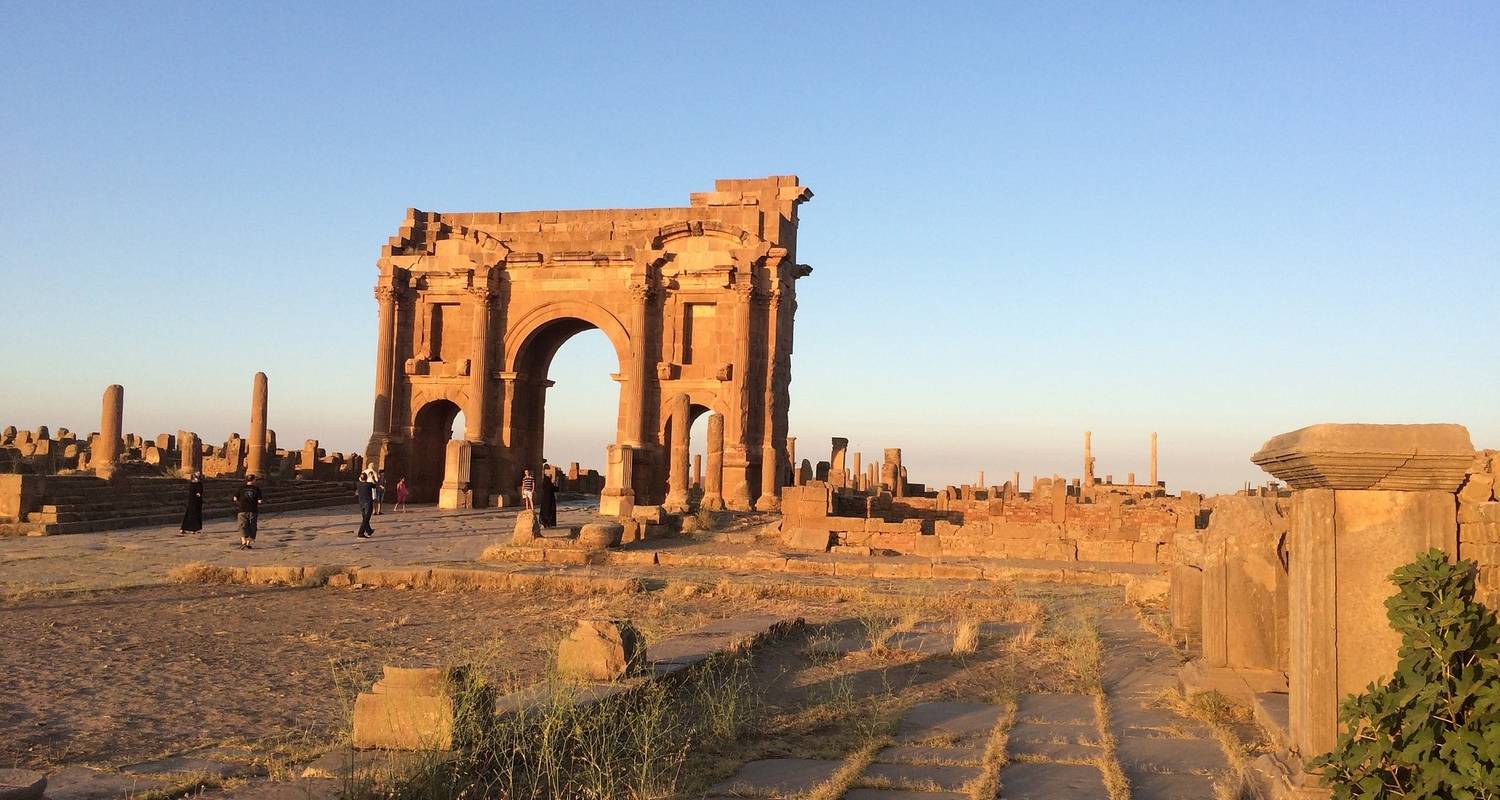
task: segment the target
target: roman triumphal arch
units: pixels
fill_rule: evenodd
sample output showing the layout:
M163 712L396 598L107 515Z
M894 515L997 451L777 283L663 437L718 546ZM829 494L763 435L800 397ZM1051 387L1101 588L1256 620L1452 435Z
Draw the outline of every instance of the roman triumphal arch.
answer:
M651 209L458 213L411 211L381 253L376 289L379 317L374 420L366 458L385 469L388 482L406 476L414 499L455 507L516 503L522 470L541 466L548 367L566 339L586 329L600 329L612 344L619 361L617 435L607 452L603 511L616 514L636 503L686 507L690 424L698 414L710 413L703 503L711 507L773 508L791 470L786 437L796 280L812 270L795 262L798 206L812 195L793 175L717 182L713 192L694 193L688 207ZM464 418L463 438L449 438L458 414Z

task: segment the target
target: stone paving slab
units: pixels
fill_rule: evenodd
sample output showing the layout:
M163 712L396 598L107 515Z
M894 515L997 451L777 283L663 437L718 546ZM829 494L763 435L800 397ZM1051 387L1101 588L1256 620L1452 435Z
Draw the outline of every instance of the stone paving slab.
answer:
M1080 694L1044 693L1021 694L1017 699L1016 720L1055 723L1073 723L1094 725L1096 720L1093 696Z
M991 731L1001 718L1002 710L997 706L987 704L944 701L921 703L913 707L901 721L897 740L904 743L915 742L938 736L952 736L958 743L981 744L987 740Z
M1215 797L1214 778L1205 775L1171 774L1145 772L1133 774L1129 777L1132 800L1210 800Z
M1092 762L1104 753L1101 747L1069 742L1045 741L1022 741L1010 740L1007 745L1007 754L1014 760L1040 760L1054 762L1067 762L1071 763Z
M957 792L929 792L898 789L857 788L846 792L843 796L843 800L969 800L969 795Z
M1000 797L1006 800L1109 800L1109 794L1105 786L1102 774L1095 766L1087 765L1033 763L1015 763L1004 768L1000 774Z
M739 769L732 778L713 787L711 793L733 797L757 797L805 794L830 778L842 764L838 761L794 758L779 758L748 762Z
M123 772L143 775L192 774L208 775L220 778L242 777L264 773L264 768L257 765L222 761L192 756L174 756L122 767Z
M892 745L876 753L873 760L880 763L907 764L951 764L977 766L983 761L985 754L985 747L936 747L916 745Z
M1085 743L1095 743L1100 737L1098 728L1091 724L1051 724L1032 722L1015 722L1007 733L1010 742L1044 743L1048 742Z
M1116 754L1123 768L1132 779L1139 773L1179 773L1222 772L1228 769L1227 759L1216 740L1152 738L1127 736L1116 738Z
M140 795L165 786L166 782L153 777L138 775L129 775L77 766L70 766L48 775L47 800L118 800L123 797Z
M902 788L920 790L958 791L981 774L978 767L948 765L871 763L855 784L880 788Z
M886 641L887 648L896 651L934 655L952 653L955 635L950 632L935 632L905 631L891 634Z

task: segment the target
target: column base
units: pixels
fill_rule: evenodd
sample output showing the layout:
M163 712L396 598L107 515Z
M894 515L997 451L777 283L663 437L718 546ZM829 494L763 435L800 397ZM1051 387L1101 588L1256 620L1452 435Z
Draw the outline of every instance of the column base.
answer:
M1287 675L1278 670L1222 667L1210 667L1199 661L1192 661L1180 668L1178 675L1179 687L1188 695L1201 692L1216 691L1228 698L1249 706L1253 705L1257 694L1268 692L1286 692L1288 687Z
M721 511L725 509L725 503L722 495L714 494L712 495L706 494L700 502L700 507L710 511Z
M600 495L599 512L602 516L625 517L630 517L635 506L633 490L627 489L618 490L607 489Z
M690 502L686 492L670 492L662 504L663 509L670 513L686 513L691 510Z
M755 510L765 512L775 512L780 510L780 498L776 495L767 494L758 498L754 504Z
M444 509L465 509L473 507L473 498L472 491L468 485L444 485L440 486L437 508Z

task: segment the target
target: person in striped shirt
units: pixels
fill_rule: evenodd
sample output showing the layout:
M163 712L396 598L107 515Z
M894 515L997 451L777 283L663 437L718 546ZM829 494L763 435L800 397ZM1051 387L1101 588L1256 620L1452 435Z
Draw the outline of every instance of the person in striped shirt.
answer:
M526 469L524 472L521 484L521 492L525 508L529 510L534 508L535 484L535 480L530 470Z

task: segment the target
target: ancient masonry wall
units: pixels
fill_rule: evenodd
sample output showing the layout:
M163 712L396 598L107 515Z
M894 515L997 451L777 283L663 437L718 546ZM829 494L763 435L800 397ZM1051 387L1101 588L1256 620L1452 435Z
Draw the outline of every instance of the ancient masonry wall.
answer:
M868 496L817 481L783 489L783 525L788 541L798 540L814 547L826 540L835 552L864 553L880 550L917 555L1163 564L1172 562L1172 542L1181 530L1193 531L1203 503L1199 495L1132 499L1115 494L1095 503L1079 503L1077 496L1052 491L1038 497L1000 491L992 500L985 491L967 493L970 499L910 496L894 499L887 493Z
M1475 462L1458 493L1459 556L1479 564L1477 599L1493 609L1500 610L1500 504L1495 493L1497 480L1500 475L1500 451L1484 450L1477 453Z

